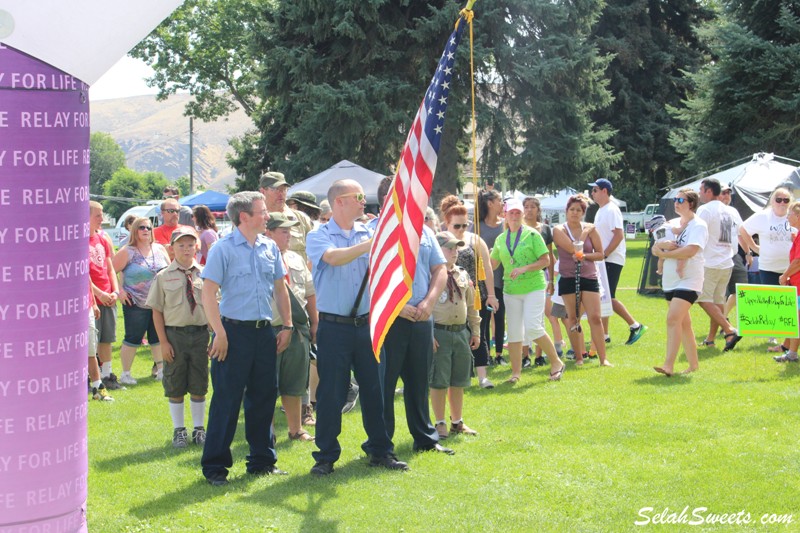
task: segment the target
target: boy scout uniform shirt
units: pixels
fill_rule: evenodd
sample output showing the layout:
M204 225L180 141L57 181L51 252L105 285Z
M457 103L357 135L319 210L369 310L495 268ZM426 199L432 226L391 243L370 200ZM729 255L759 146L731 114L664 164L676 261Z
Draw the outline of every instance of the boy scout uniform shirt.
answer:
M152 282L146 303L148 307L157 310L163 314L165 326L178 327L207 325L207 320L202 303L202 291L203 281L200 276L203 267L193 261L192 270L192 283L196 306L193 312L191 311L187 294L187 272L174 259L169 266L158 273Z
M289 281L289 287L293 294L302 305L306 309L307 301L307 297L316 295L311 273L307 266L306 261L298 254L288 249L286 252L282 252L283 258L288 271ZM273 310L273 316L276 317L272 322L273 326L278 326L282 325L282 319L277 311L274 296L271 303Z
M313 225L309 217L304 213L284 205L283 213L289 221L298 221L299 223L289 228L290 232L290 236L289 249L301 256L303 260L307 262L306 245L306 235L313 229Z
M469 318L469 326L473 335L478 335L480 324L480 317L477 310L473 308L474 296L474 288L471 283L469 275L465 269L454 265L453 271L457 286L461 289L462 295L459 299L458 293L453 295L454 302L450 300L450 295L447 287L443 290L434 307L433 316L436 324L447 325L458 325L465 324Z

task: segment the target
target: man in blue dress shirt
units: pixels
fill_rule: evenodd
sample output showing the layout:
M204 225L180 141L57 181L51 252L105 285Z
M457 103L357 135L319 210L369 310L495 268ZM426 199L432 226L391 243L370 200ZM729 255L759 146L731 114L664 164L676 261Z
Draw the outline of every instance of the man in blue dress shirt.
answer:
M394 402L394 391L399 377L403 379L403 393L408 429L413 438L413 450L418 451L435 451L453 455L454 451L439 444L439 436L430 419L429 398L429 381L433 355L433 324L432 311L447 282L446 261L433 232L423 224L411 297L386 334L383 350L386 363L384 403L384 417L389 437L393 439L395 427ZM390 189L393 179L390 175L379 184L378 199L381 206ZM377 228L377 218L371 222Z
M362 418L368 439L361 447L370 457L369 465L398 470L408 470L407 464L396 459L383 417L383 388L384 364L377 361L372 350L369 323L369 293L362 285L367 272L372 233L362 223L354 221L363 215L366 201L362 187L355 180L341 180L334 183L328 192L328 199L332 209L332 217L329 222L310 232L307 239L307 250L312 269L319 313L317 367L320 380L317 390L317 420L315 442L319 450L312 453L316 463L311 470L311 475L322 476L333 473L333 465L342 454L338 439L341 429L342 408L345 403L352 368L360 387Z
M244 396L245 434L251 451L247 458L247 472L254 475L286 474L276 467L277 458L271 425L277 394L276 356L288 346L293 328L289 297L285 283L274 283L286 274L277 245L264 235L268 214L263 195L257 192L239 192L228 200L227 212L236 229L212 247L202 274L203 281L202 300L209 324L213 331L213 339L209 349L213 394L210 405L206 440L201 461L203 473L209 483L215 486L227 485L228 470L232 465L231 444L235 434L241 405ZM273 317L270 304L273 293L283 325L276 338L270 323ZM221 301L217 301L217 292L221 290Z

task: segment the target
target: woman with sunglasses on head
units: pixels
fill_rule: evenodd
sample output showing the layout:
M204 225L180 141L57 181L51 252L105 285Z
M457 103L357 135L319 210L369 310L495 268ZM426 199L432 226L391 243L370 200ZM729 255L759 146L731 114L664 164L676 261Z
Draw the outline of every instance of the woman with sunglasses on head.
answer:
M522 223L523 205L519 200L513 198L506 201L505 206L507 229L499 235L491 254L492 264L495 268L501 264L504 268L504 297L508 311L508 351L512 369L512 373L508 383L514 384L520 379L522 367L522 344L525 339L533 342L544 351L551 364L550 381L561 380L565 365L558 357L555 346L544 328L544 315L546 296L546 283L543 271L550 263L550 257L541 234Z
M560 276L558 290L568 314L568 332L572 345L581 348L577 335L582 313L576 309L579 290L581 307L587 313L590 329L591 339L597 350L601 366L614 366L607 360L605 337L601 316L600 288L595 261L604 261L604 256L601 238L594 225L582 222L588 206L588 198L580 193L568 198L566 209L566 222L553 228L553 239L558 251ZM583 354L576 352L576 366L583 365ZM579 241L583 243L582 247L576 251L574 243Z
M682 343L689 365L683 375L698 370L698 357L697 346L691 323L690 308L702 292L704 279L704 256L703 252L708 240L708 228L705 221L695 215L699 202L699 194L691 188L684 188L679 191L674 199L674 208L679 217L666 223L662 237L653 244L652 255L664 259L662 282L662 289L668 302L666 357L662 366L653 369L669 377L674 374L674 364Z
M123 313L125 328L125 336L120 349L120 355L123 371L119 378L119 383L133 385L137 383L130 373L137 347L141 345L146 332L154 363L154 377L160 381L163 374L161 348L152 317L152 310L145 306L150 287L157 273L170 264L169 255L163 246L154 241L152 222L149 218L137 218L132 225L128 243L119 250L111 260L120 278L120 288L119 299L123 304Z
M456 264L468 272L474 285L479 288L481 300L479 312L481 319L480 343L478 348L473 351L476 372L480 388L494 388L487 376L487 367L489 360L488 340L486 334L488 328L487 324L491 319L492 311L488 307L496 310L499 305L495 292L495 285L488 247L483 239L471 232L467 231L469 224L467 209L459 203L451 205L445 214L445 219L446 230L451 232L459 241L464 241L465 245L459 249L459 253ZM476 254L480 254L483 270L482 274L476 272ZM442 201L443 206L448 197Z
M749 217L739 229L739 233L748 264L752 262L752 253L757 253L759 257L759 273L760 283L766 285L779 285L780 275L785 272L789 264L789 258L793 240L793 236L796 232L789 222L787 216L789 205L793 200L793 196L789 190L783 187L779 187L772 193L768 202L763 210L755 213ZM767 348L771 352L783 352L788 350L788 339L780 345ZM752 235L759 235L759 245L755 245Z
M480 219L480 235L491 252L495 244L496 238L505 230L502 216L504 204L499 193L494 190L482 190L478 197L478 215ZM505 327L506 323L505 308L503 297L503 267L501 263L494 271L495 292L499 304L495 311L494 319L495 363L499 365L505 363L502 356L505 334ZM486 330L483 335L488 339L492 339L491 321L487 321L485 325Z

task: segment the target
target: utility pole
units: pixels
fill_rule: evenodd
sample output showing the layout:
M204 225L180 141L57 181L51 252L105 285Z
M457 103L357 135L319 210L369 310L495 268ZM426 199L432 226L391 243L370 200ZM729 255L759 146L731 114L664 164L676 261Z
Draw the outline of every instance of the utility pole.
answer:
M190 117L189 128L189 183L190 187L189 194L193 194L194 190L193 169L193 119L194 118Z

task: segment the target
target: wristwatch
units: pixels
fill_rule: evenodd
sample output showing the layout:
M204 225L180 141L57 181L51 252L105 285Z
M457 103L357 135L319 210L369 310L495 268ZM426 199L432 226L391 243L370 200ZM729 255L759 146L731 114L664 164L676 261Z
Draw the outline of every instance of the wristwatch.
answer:
M280 326L280 331L284 331L289 330L287 331L292 331L294 330L294 326L293 325L287 326L288 325L284 325Z

